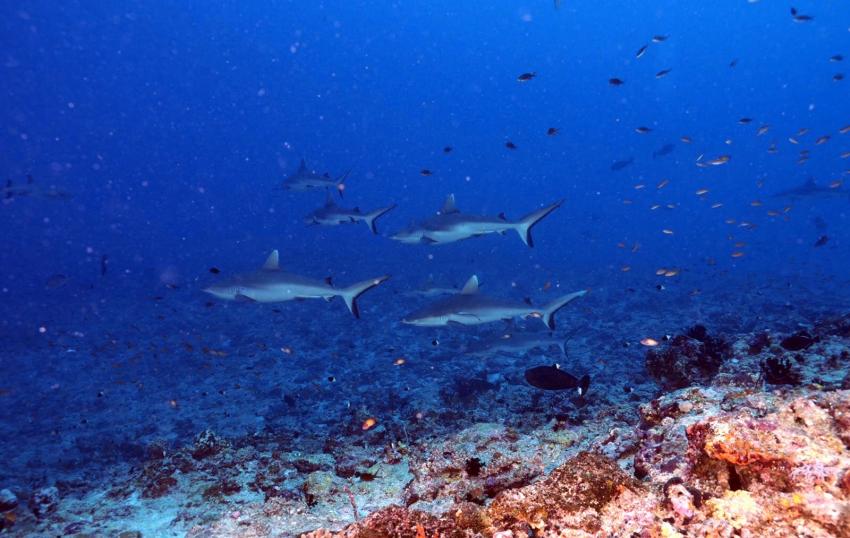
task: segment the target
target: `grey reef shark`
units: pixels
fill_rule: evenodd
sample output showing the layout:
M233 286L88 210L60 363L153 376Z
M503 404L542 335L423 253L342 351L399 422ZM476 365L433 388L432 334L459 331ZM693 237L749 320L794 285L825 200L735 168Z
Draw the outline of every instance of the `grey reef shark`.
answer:
M557 338L550 332L542 333L532 332L505 332L494 337L486 338L471 344L463 351L470 356L485 357L500 354L523 356L534 350L548 350L556 346L560 351L562 356L566 356L566 343L564 338Z
M775 198L784 198L800 200L805 199L820 199L843 198L850 200L850 190L842 188L841 181L836 181L828 185L820 185L812 178L810 178L801 185L780 191L771 196Z
M344 288L334 288L330 278L322 280L305 277L280 270L278 250L273 250L259 270L248 273L238 274L221 282L212 285L202 290L220 299L245 302L273 303L305 299L323 299L329 301L336 297L342 297L349 310L356 318L360 317L357 301L362 294L390 278L386 275L360 282Z
M534 245L531 233L532 228L544 218L563 204L562 200L537 210L516 221L508 220L503 213L495 217L462 213L456 206L454 194L450 194L439 212L429 219L419 223L415 223L406 229L394 234L391 238L403 243L414 244L422 243L440 245L495 233L503 234L509 231L515 231L526 245L530 247Z
M307 224L330 226L361 222L365 223L374 234L379 234L376 225L376 220L396 207L394 204L368 212L364 213L357 207L350 209L344 208L336 204L329 191L325 205L308 214L303 221Z
M587 294L587 290L581 290L561 297L541 307L532 306L526 302L490 297L479 292L479 280L474 274L459 293L439 300L406 316L401 322L412 325L427 327L438 327L450 325L476 325L522 317L534 317L539 319L551 330L555 329L554 317L555 313L572 301Z
M0 190L0 200L7 203L17 198L36 198L60 200L68 200L73 197L70 193L52 186L47 188L43 188L36 184L32 176L27 174L27 179L25 183L21 184L16 184L11 180L7 180L6 184Z
M294 173L283 180L283 189L294 192L306 192L321 189L334 189L342 198L345 188L345 180L351 172L349 171L337 178L332 178L328 173L320 174L308 168L304 159L301 159L299 167Z

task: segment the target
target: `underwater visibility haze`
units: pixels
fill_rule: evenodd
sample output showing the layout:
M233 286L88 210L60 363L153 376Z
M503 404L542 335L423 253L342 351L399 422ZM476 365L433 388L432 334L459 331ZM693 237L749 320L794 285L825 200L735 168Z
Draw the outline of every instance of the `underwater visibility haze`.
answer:
M479 2L416 1L98 2L26 0L1 7L0 238L0 536L236 537L848 536L850 525L850 112L850 5L839 1L718 0L714 2L546 0Z

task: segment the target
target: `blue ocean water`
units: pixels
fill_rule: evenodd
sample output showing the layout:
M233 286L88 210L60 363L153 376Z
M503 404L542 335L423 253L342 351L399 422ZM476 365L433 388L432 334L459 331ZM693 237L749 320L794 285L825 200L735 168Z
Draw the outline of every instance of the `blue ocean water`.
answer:
M98 477L143 460L146 445L158 440L181 447L206 428L234 438L260 431L290 431L296 445L319 448L330 435L360 431L362 419L372 415L391 433L426 408L441 419L417 426L419 436L446 434L478 419L533 424L532 414L502 398L480 407L439 395L465 379L521 378L524 368L557 360L543 353L491 360L464 355L465 346L504 330L502 326L420 328L399 323L406 314L434 300L407 293L425 286L459 287L475 273L487 294L541 305L560 293L589 288L590 294L558 313L557 337L569 338L567 366L577 373L590 372L600 393L625 381L652 388L643 371L639 339L670 334L696 322L729 333L794 327L845 310L849 296L850 104L844 73L850 60L850 9L839 2L800 2L796 7L813 20L794 20L787 4L725 0L707 3L582 1L438 2L43 2L6 3L0 10L3 201L0 207L0 428L0 487L26 489L74 476ZM254 304L219 300L201 291L232 274L256 270L275 248L285 270L344 285L388 273L392 279L361 296L362 320L351 316L341 300ZM558 199L565 203L533 229L535 248L526 247L512 231L442 245L402 244L389 236L434 214L452 192L462 213L517 218ZM349 171L340 205L365 211L397 203L378 223L377 237L360 223L332 227L304 224L305 215L325 204L326 191L290 192L283 187L303 158L310 169L336 178ZM546 331L532 319L518 322L519 330ZM517 381L513 388L526 399L530 388Z

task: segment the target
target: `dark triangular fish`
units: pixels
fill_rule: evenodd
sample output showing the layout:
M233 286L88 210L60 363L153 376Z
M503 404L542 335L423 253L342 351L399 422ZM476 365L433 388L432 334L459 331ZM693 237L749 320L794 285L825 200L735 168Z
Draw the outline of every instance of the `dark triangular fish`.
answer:
M616 161L611 165L610 169L613 171L617 171L622 169L630 165L634 162L634 157L629 157L631 158Z
M590 378L587 374L580 379L560 369L556 364L552 366L540 366L528 369L525 373L525 379L530 385L543 390L564 390L578 388L579 395L585 395L589 386Z

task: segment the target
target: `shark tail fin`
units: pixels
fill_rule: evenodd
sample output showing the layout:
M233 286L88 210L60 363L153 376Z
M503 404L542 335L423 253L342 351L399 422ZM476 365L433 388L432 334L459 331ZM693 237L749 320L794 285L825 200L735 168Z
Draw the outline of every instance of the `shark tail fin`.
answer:
M581 290L576 292L563 296L546 305L541 314L541 319L551 331L555 329L554 317L555 313L572 301L587 294L587 290Z
M515 229L525 244L530 247L534 247L533 239L531 235L531 229L544 218L563 204L563 200L542 208L527 215L515 223Z
M380 208L364 215L364 221L369 227L373 234L377 235L378 231L376 225L376 220L380 217L384 215L396 207L393 203L392 205L382 208Z
M359 308L357 302L358 298L364 293L380 284L390 278L388 275L383 276L360 282L347 287L340 290L339 294L344 300L348 308L356 318L360 318Z

